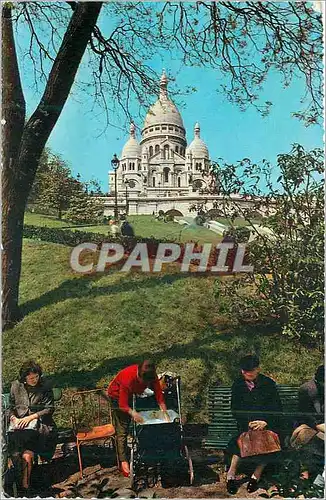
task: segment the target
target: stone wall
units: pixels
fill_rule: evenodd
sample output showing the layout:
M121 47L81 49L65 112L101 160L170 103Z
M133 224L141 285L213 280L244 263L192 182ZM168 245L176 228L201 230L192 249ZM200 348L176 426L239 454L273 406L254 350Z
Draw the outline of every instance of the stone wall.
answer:
M153 215L153 211L156 215L160 210L166 211L173 209L180 211L183 216L192 216L196 213L190 210L191 206L205 203L205 211L215 208L223 210L222 209L225 203L225 201L222 196L214 196L185 196L163 197L140 197L128 198L129 215ZM257 202L249 199L243 200L241 196L234 194L230 201L232 205L232 201L243 208L248 208ZM115 202L114 197L103 197L105 208L104 213L106 216L114 214L114 210ZM118 195L118 208L120 213L125 213L126 209L126 199ZM266 211L264 207L261 207L259 211L263 215Z

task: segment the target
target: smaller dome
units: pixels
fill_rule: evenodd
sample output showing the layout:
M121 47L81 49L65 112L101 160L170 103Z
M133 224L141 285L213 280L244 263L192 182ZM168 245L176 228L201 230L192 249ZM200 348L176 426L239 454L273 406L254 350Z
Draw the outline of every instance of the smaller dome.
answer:
M141 156L141 149L140 145L136 139L135 134L135 125L131 122L130 129L130 137L127 142L126 142L122 151L121 159L130 158L137 158Z
M195 135L195 136L193 140L187 148L189 152L191 152L194 158L202 158L209 159L209 154L208 149L206 145L202 139L200 137L200 127L198 123L197 122L194 129Z

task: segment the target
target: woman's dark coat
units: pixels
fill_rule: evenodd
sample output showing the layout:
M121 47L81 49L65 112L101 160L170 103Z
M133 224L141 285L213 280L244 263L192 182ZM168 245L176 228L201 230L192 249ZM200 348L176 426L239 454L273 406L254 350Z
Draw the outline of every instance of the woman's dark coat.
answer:
M278 432L282 415L282 406L275 382L270 378L260 373L256 380L255 387L250 391L243 377L241 376L235 380L232 386L232 390L231 407L232 413L237 422L239 433L248 431L248 425L250 421L259 420L267 421L268 426L266 428Z

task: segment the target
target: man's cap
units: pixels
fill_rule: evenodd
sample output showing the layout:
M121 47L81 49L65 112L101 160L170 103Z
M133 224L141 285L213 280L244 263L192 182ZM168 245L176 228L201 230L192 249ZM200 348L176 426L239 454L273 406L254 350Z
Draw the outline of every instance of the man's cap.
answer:
M251 371L259 367L259 363L260 364L258 356L254 355L248 355L243 357L242 357L240 361L240 368L245 371Z

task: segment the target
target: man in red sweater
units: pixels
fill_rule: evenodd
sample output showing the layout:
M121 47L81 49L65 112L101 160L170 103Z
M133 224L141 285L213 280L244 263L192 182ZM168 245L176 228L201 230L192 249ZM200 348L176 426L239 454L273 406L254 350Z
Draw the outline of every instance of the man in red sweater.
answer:
M110 383L107 391L108 395L111 399L117 440L117 450L120 463L121 471L126 477L129 476L130 470L128 461L126 455L126 449L128 429L131 418L138 423L142 423L143 419L139 413L131 408L133 395L139 395L143 393L146 388L150 387L154 392L156 400L160 408L165 413L167 409L163 394L156 372L156 368L154 363L148 360L144 360L141 364L137 364L129 366L119 372Z

